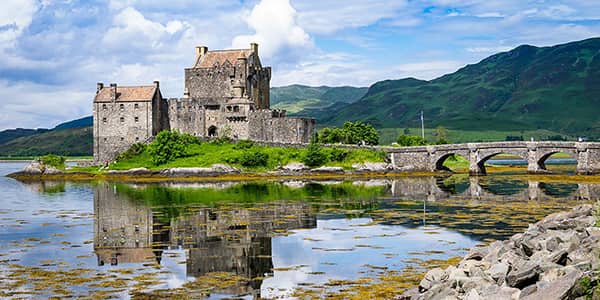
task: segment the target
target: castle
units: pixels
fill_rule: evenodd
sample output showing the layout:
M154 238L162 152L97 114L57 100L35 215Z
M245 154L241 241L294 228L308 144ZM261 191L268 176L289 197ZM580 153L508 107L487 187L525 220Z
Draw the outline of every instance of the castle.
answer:
M288 118L284 110L270 110L270 90L271 68L262 66L258 53L258 44L252 43L249 49L209 51L207 47L196 47L196 57L192 67L185 69L185 86L183 98L163 98L158 80L148 86L119 86L113 83L107 86L99 82L93 104L94 134L94 163L105 163L111 161L134 144L146 142L163 130L176 130L203 138L226 136L234 139L293 144L308 142L315 131L315 120L310 118Z

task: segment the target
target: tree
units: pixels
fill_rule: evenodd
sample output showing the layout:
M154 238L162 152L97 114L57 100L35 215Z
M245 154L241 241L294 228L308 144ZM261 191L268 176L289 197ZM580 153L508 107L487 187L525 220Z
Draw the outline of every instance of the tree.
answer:
M308 146L305 154L303 158L302 157L302 162L306 165L312 167L320 166L324 164L327 160L326 156L322 151L321 147L315 139L313 139Z
M349 138L348 144L356 144L364 142L369 145L377 145L379 141L379 135L376 129L372 125L358 121L354 122L345 122L343 128Z
M415 136L402 134L398 137L397 142L400 146L422 146L427 145L427 141L421 137L419 136Z
M158 134L153 142L149 145L148 150L151 156L152 162L156 165L160 165L181 157L185 157L188 146L200 142L197 138L189 134L182 134L177 131L163 131Z

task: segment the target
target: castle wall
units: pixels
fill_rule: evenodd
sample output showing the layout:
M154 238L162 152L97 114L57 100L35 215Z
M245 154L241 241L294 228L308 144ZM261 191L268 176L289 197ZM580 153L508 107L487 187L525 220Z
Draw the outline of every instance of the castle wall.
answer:
M235 76L235 70L233 66L220 66L222 67L208 68L199 68L185 69L185 87L189 93L190 98L229 98L233 96L232 91L233 92L231 76Z
M206 131L205 126L205 114L204 109L200 102L192 99L178 99L174 98L168 100L168 112L169 127L173 130L177 130L181 132L189 133L193 135L201 137L205 136Z
M260 110L249 114L249 139L253 140L280 143L308 143L316 129L316 124L314 119L304 118L289 118L277 111L271 110Z
M153 128L157 131L159 126L154 127L156 115L153 115L152 102L144 101L138 102L98 102L94 103L93 113L94 123L94 161L98 163L102 163L114 160L120 153L130 148L132 144L144 142L148 139L153 136Z

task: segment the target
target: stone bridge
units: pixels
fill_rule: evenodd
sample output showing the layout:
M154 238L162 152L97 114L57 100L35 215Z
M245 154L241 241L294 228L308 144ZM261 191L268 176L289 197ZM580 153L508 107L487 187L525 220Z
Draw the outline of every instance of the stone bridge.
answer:
M383 150L390 153L392 164L397 168L404 171L414 171L431 172L443 170L448 170L443 164L451 155L459 155L469 160L469 173L475 175L486 175L485 162L499 154L510 154L520 157L528 163L528 173L543 173L547 172L545 164L546 160L552 155L560 152L570 154L577 162L577 174L595 174L600 173L600 143L584 142L529 142L517 141L515 142L493 142L422 146L393 148L388 146Z

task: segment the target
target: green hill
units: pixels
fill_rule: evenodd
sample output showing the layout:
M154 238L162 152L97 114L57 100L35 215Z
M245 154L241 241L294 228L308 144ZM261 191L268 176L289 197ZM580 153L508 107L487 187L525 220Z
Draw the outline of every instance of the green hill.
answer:
M309 110L300 113L313 112L320 122L330 125L339 125L348 120L367 121L380 128L393 128L416 127L420 126L419 115L423 109L427 127L443 126L449 129L479 131L495 130L520 131L544 129L569 135L600 137L600 119L598 115L600 104L600 37L551 47L520 46L511 51L497 54L487 58L476 64L466 66L455 72L430 81L411 79L389 80L378 82L371 86L365 96L357 102L333 107L320 113Z
M308 109L321 109L329 106L337 102L346 103L351 103L356 101L364 96L368 89L366 88L361 88L345 86L341 87L329 87L327 86L313 87L301 85L292 85L288 86L271 88L271 107L277 109L284 109L293 114Z
M39 134L17 138L6 143L0 145L0 156L35 156L49 154L49 153L70 156L87 156L92 155L93 147L92 127L85 127L71 128L59 130L54 130Z

